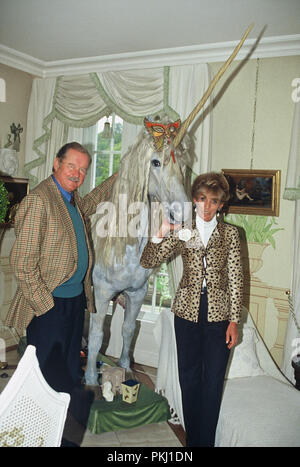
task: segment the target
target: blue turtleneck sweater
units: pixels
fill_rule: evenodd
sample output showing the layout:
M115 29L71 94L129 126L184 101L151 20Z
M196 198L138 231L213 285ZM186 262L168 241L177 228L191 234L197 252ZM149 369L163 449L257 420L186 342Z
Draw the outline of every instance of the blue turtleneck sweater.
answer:
M83 282L88 266L88 252L84 229L82 220L76 207L70 203L71 193L65 191L60 185L53 175L51 176L62 194L62 197L68 209L73 225L75 232L77 242L78 260L78 265L77 269L71 278L56 288L52 293L55 297L69 298L77 296L81 294L83 290Z

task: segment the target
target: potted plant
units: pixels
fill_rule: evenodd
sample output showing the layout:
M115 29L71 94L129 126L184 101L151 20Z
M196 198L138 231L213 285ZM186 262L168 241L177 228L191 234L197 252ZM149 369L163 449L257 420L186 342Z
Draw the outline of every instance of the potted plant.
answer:
M260 216L246 215L236 214L234 215L230 214L226 216L225 221L229 221L229 223L242 227L244 231L246 236L247 242L263 244L270 243L275 250L275 242L274 238L275 233L281 230L285 230L282 228L271 228L275 225L279 225L275 217Z
M270 245L275 249L276 246L274 236L277 232L285 229L276 227L278 223L275 217L259 216L236 214L229 214L224 218L224 221L242 228L247 242L247 253L245 252L243 256L247 256L249 260L249 271L251 275L259 270L262 266L263 262L261 258L264 249Z

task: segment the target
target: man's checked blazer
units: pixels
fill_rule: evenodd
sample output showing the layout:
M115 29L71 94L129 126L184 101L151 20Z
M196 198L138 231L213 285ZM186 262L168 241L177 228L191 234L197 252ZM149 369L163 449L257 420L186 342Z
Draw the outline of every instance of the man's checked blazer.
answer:
M45 313L54 306L52 291L72 276L76 270L78 258L76 237L70 215L58 187L50 176L36 187L22 200L15 218L15 226L16 240L11 252L10 260L12 269L17 279L17 290L11 304L4 324L13 327L21 332L27 327L33 317ZM99 203L106 200L114 180L113 175L83 198L75 191L74 196L75 201L83 220L89 256L88 267L84 282L84 287L87 303L87 307L90 312L95 312L91 284L92 252L89 237L85 223L90 215L94 213Z

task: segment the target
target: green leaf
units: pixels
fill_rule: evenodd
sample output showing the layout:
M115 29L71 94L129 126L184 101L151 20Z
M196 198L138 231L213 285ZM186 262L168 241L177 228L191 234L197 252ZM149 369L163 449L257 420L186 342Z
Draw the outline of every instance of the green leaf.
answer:
M274 217L236 214L226 216L226 220L227 222L240 227L245 231L247 241L250 242L266 243L268 240L275 249L275 239L272 237L280 230L285 230L282 228L271 228L275 225L278 225L278 220Z

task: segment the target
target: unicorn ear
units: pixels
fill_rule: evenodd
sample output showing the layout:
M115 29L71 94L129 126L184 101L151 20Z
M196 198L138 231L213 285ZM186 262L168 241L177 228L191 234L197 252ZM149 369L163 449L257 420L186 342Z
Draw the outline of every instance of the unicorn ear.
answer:
M172 126L177 129L179 129L181 125L181 120L179 119L173 123Z
M151 126L152 121L151 120L149 116L149 118L145 117L144 120L144 124L147 129Z

